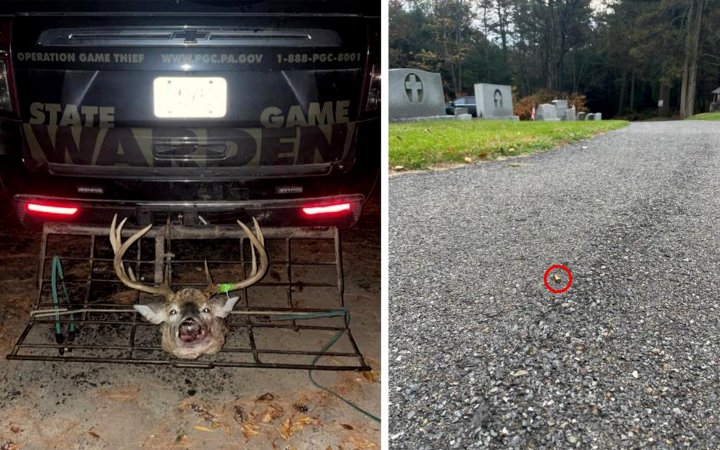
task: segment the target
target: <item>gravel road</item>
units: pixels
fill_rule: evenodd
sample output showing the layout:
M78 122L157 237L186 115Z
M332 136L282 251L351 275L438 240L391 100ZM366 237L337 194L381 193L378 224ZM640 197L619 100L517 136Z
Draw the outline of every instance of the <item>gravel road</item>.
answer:
M392 448L421 449L450 448L720 448L720 206L720 126L715 122L638 123L592 140L542 154L443 171L395 176L390 181L389 274L390 318L390 442ZM555 263L567 266L573 273L572 287L563 294L550 294L543 285L544 270Z

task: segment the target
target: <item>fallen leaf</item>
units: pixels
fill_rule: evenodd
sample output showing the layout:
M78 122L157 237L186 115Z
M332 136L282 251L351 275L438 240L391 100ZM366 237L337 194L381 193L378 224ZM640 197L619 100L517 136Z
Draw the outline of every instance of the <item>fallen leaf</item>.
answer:
M472 163L473 159L472 161L472 158L468 157L465 157L464 160L467 163Z
M283 439L287 440L292 433L292 422L290 417L288 417L283 423L279 430L278 429L279 433Z
M216 415L209 411L208 409L201 405L193 403L189 404L190 409L196 413L207 422L212 424L216 424L218 420L217 419Z
M393 167L393 170L400 171L405 169L405 167L401 165L398 165Z
M307 425L319 425L319 419L307 416L298 416L294 418L287 418L283 423L280 429L278 430L281 436L286 440L293 434L303 429Z
M235 404L234 409L234 419L237 423L241 424L247 420L248 416L244 409L240 406Z
M250 437L250 436L254 436L259 434L259 428L256 424L245 423L241 425L241 430L243 434L246 439Z
M87 433L92 437L98 439L100 439L100 435L95 432L96 431L91 430Z
M125 402L130 401L136 400L139 395L139 388L135 387L131 388L126 388L118 389L104 388L98 390L98 395L112 400Z
M376 443L362 436L355 434L349 436L348 440L350 445L355 449L375 449L380 447Z
M309 408L306 404L300 401L293 403L293 405L294 409L299 412L304 412L302 413L308 412Z
M284 410L280 407L276 405L269 405L262 418L262 423L268 423L281 416L284 414Z
M11 425L10 428L11 431L16 434L22 431L23 431L19 426L15 425Z
M511 373L512 376L515 377L523 376L528 374L529 372L526 370L518 370L516 371Z
M297 418L293 420L294 425L302 425L302 426L311 424L318 425L319 423L319 419L315 417L305 416L298 416Z
M273 394L268 392L268 393L263 394L256 399L256 402L267 401L271 401L275 399L275 397Z
M214 430L210 428L200 425L195 425L194 428L195 429L199 431L210 432L214 432Z
M342 427L347 430L352 430L355 428L348 424L341 424Z
M361 372L363 377L369 382L374 383L375 383L379 382L380 376L380 374L378 370L371 370L369 371L365 371Z

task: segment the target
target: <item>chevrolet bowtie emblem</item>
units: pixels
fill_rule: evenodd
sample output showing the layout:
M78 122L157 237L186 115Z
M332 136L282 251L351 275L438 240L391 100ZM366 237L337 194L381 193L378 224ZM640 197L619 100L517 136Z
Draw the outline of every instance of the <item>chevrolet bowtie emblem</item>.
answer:
M208 38L208 32L199 31L195 30L186 30L182 31L173 33L173 39L183 39L185 44L195 44L199 39L204 40Z

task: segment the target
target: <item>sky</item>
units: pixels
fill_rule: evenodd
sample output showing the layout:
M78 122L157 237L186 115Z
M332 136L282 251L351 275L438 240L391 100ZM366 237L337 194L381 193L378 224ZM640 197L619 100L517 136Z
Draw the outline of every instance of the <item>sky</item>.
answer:
M591 0L591 7L597 11L606 9L605 4L608 3L612 3L612 1L604 0Z

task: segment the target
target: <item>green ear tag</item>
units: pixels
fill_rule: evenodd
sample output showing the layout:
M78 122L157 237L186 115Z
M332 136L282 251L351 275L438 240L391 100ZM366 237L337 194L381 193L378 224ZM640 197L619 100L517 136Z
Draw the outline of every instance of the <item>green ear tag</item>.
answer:
M223 283L218 286L217 291L219 293L227 293L233 289L234 285L233 283Z

